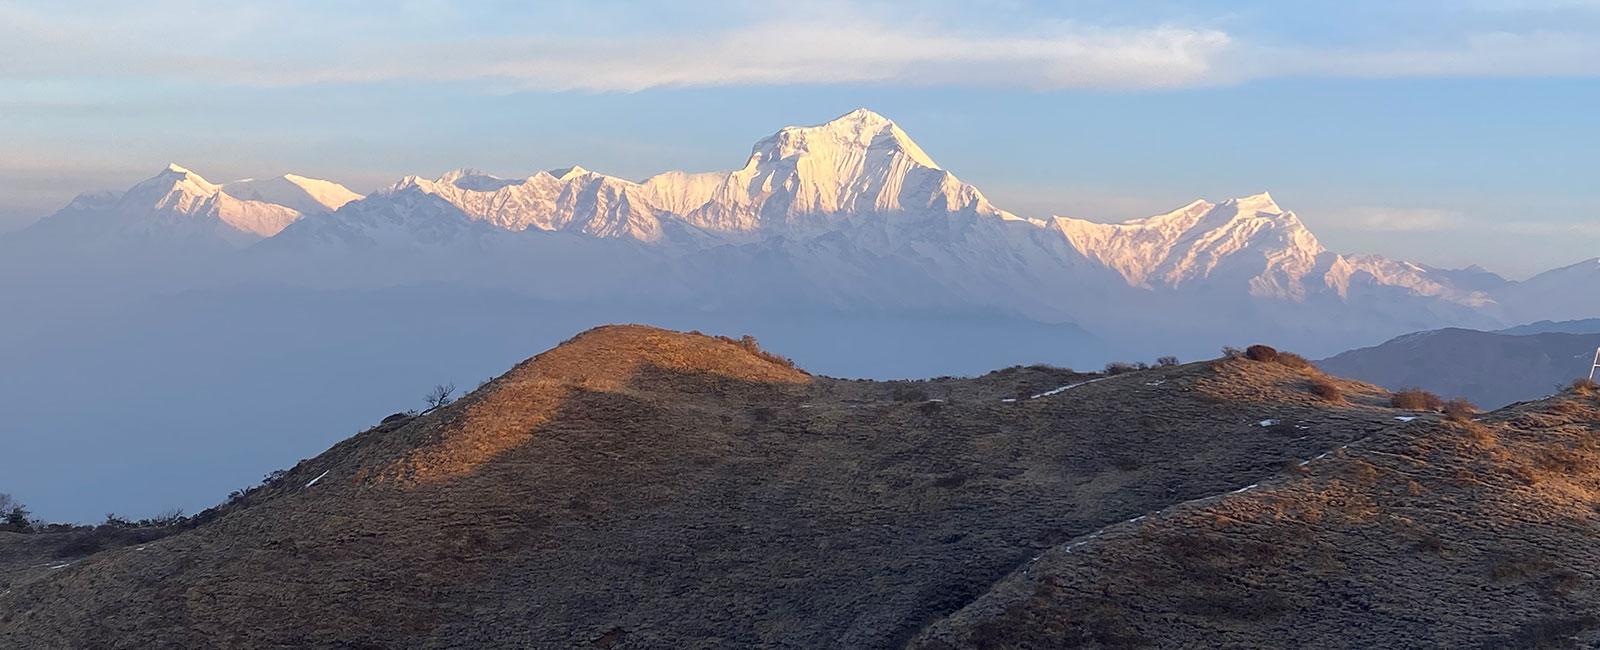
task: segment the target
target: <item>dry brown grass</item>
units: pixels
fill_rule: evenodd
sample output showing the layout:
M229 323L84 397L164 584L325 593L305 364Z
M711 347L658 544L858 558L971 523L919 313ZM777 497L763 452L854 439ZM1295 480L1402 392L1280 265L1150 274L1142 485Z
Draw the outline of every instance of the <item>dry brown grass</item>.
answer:
M1419 388L1409 388L1393 393L1391 400L1391 406L1395 408L1419 411L1437 411L1444 407L1444 400L1435 394Z
M1287 367L1297 369L1305 369L1313 367L1310 361L1298 354L1283 351L1279 351L1276 362Z
M1243 357L1254 361L1269 363L1274 363L1294 369L1305 369L1314 367L1309 360L1300 355L1290 352L1278 350L1270 346L1262 344L1250 345L1242 354Z
M1309 391L1321 399L1331 403L1340 403L1344 401L1344 396L1342 388L1335 382L1325 377L1315 377L1309 381Z
M1470 422L1474 416L1479 413L1479 409L1469 401L1462 398L1457 398L1448 401L1442 406L1442 410L1446 419L1455 422Z
M427 416L395 418L294 469L281 486L265 488L220 519L141 551L103 555L105 563L38 590L0 591L0 614L28 610L28 632L46 639L34 647L159 647L196 629L235 631L221 644L242 647L335 647L354 638L367 647L526 645L531 638L562 648L616 639L618 647L900 647L919 627L964 605L1045 546L1267 476L1286 458L1305 458L1393 422L1390 412L1310 399L1303 374L1244 361L1163 368L1160 383L1129 375L1031 401L1028 397L1089 377L1056 368L1025 367L978 378L893 383L817 378L758 357L736 342L636 328L610 328L587 333ZM1193 606L1248 621L1280 610L1273 600L1235 589ZM1271 547L1223 541L1222 553L1194 559L1193 569L1221 579ZM1074 624L1075 632L1105 644L1133 644L1113 596L1104 623ZM1309 428L1294 433L1256 426L1262 409ZM482 596L441 609L437 593ZM220 594L193 604L166 594ZM575 604L562 616L549 616L550 602Z
M1060 587L1052 603L1027 602L1015 621L1080 621L1076 607L1085 597L1116 596L1116 618L1145 636L1150 647L1389 647L1398 638L1430 647L1576 647L1600 630L1600 592L1591 584L1600 560L1588 538L1600 465L1600 409L1591 401L1566 396L1517 406L1472 422L1465 403L1446 404L1423 394L1413 408L1447 407L1447 418L1390 426L1361 442L1252 491L1169 511L1121 539L1111 530L1103 541L1040 561L1017 582L1050 582ZM1002 647L1095 647L1014 627ZM1379 617L1343 598L1327 598L1330 583L1365 601L1398 603L1408 611L1405 617ZM1010 593L999 589L935 631L959 630L964 617L980 620ZM1265 376L1264 367L1232 362L1221 364L1236 375ZM1291 615L1274 616L1285 604ZM1320 630L1299 625L1314 620Z

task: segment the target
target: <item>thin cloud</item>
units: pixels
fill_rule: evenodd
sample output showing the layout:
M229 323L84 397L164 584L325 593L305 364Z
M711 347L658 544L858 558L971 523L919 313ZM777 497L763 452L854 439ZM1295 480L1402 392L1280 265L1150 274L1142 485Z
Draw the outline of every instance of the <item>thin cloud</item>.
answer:
M1371 206L1359 206L1329 214L1328 227L1335 229L1387 233L1465 232L1547 236L1558 235L1600 237L1600 221L1534 221L1519 219L1498 219L1472 215L1444 209Z
M0 6L0 80L95 78L153 79L266 87L387 82L469 82L500 90L634 91L675 87L872 83L913 86L1148 89L1214 86L1281 77L1600 76L1600 34L1555 28L1436 35L1410 43L1343 48L1275 46L1202 22L1113 27L1063 21L1036 21L1021 25L982 16L904 17L859 9L849 2L828 4L826 11L790 8L776 17L736 17L718 25L715 12L694 26L610 28L563 23L539 30L493 29L459 15L455 5L420 0L391 15L359 15L313 6L278 10L246 4L199 11L186 4L130 13L112 6L96 13ZM1551 6L1586 6L1593 3L1556 1ZM1279 42L1296 42L1292 35L1274 35Z
M1463 215L1452 211L1426 208L1404 208L1373 206L1363 206L1349 209L1333 216L1332 223L1343 229L1385 232L1433 232L1460 229L1469 223Z

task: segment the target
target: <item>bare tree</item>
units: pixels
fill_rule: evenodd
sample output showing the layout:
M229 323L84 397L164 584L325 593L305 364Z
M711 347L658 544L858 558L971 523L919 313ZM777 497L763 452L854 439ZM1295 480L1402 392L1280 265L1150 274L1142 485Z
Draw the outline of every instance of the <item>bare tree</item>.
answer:
M27 532L30 528L29 512L23 505L8 494L0 493L0 528L8 529L17 532Z
M452 395L455 390L454 382L442 385L437 385L424 397L428 407L425 412L433 410L449 404L453 401Z

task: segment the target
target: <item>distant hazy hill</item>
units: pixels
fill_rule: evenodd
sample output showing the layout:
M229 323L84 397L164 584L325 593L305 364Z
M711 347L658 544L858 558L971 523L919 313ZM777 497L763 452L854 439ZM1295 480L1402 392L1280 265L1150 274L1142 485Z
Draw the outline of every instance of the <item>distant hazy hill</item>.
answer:
M1541 321L1500 330L1499 333L1519 335L1528 334L1551 333L1590 334L1600 334L1600 319L1583 319L1581 320L1557 321Z
M1542 333L1498 333L1454 328L1421 332L1399 337L1377 346L1348 351L1317 363L1329 373L1367 381L1393 389L1416 386L1450 397L1461 396L1490 409L1521 400L1537 399L1550 394L1559 386L1588 373L1600 340L1600 333L1580 334L1545 331L1557 327L1582 327L1582 324L1533 324L1511 330Z

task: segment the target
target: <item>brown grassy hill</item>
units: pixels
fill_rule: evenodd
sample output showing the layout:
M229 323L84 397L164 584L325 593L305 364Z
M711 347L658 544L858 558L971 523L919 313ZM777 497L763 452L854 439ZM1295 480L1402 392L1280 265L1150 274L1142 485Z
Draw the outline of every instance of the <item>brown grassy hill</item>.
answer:
M1597 647L1600 637L1600 402L1584 390L1505 408L1472 422L1423 420L1375 434L1260 483L1255 489L1190 502L1059 545L957 614L924 630L912 648L1120 648L1145 647L1446 648Z
M27 565L0 575L0 647L351 647L895 647L970 602L1038 554L1115 522L1246 485L1302 459L1397 426L1382 390L1362 384L1332 381L1345 398L1331 402L1309 392L1316 370L1245 360L1166 367L1105 377L1046 367L1014 368L971 379L878 383L813 377L757 350L724 339L632 326L593 329L512 369L450 406L413 418L397 418L355 436L165 539L38 563L41 553L5 553L26 546L0 539L0 560Z

